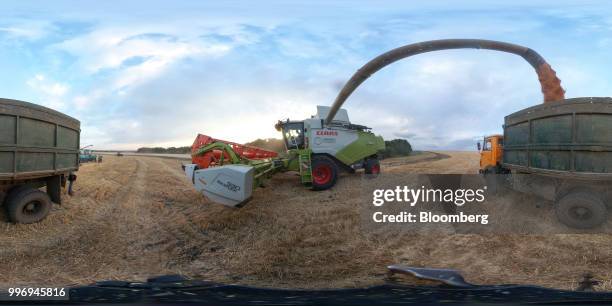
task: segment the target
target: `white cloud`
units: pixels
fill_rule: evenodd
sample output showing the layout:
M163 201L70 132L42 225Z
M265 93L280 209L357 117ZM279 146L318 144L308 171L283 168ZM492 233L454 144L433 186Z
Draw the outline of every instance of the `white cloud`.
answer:
M47 21L41 20L32 20L20 19L16 20L6 19L1 22L8 25L0 26L0 34L4 33L10 37L15 39L36 40L41 38L47 35L53 31L57 28L51 23Z
M132 49L130 53L135 57L140 57L151 56L151 58L145 60L140 64L124 68L117 76L113 83L112 90L124 88L146 80L158 77L169 66L182 59L189 56L218 56L230 50L230 47L226 45L200 46L195 46L187 44L181 44L174 46L165 46L156 44L152 44L149 48L155 48L156 52L146 52L147 48L140 49ZM130 57L123 55L124 61Z
M36 74L36 75L27 81L27 85L33 89L37 90L46 95L52 97L60 97L66 94L69 89L68 85L57 82L47 79L44 75L40 74Z
M152 61L157 65L169 63L178 59L197 54L206 55L220 55L229 50L229 46L223 44L207 45L196 40L182 40L182 37L176 37L171 33L158 33L149 37L146 32L128 29L108 29L104 28L85 35L76 37L61 43L56 47L79 57L78 61L85 71L93 74L102 70L118 68L129 59L141 59L144 64Z
M95 27L91 32L68 39L54 46L54 48L68 52L78 58L78 65L88 73L96 73L102 70L119 68L131 59L140 59L144 62L151 60L167 63L190 56L221 56L236 46L249 44L257 42L257 35L242 26L230 25L223 27L200 26L185 21L176 23L171 22L149 23L136 23L128 25L108 25ZM223 37L223 39L215 39L207 35L213 35Z
M64 100L64 96L66 95L69 90L69 86L65 84L49 79L43 74L37 74L25 82L29 87L40 94L40 103L48 107L60 110L64 110L66 108L66 104Z
M104 81L97 83L90 93L81 94L73 99L75 106L83 110L89 105L103 98L110 99L114 96L123 97L129 96L129 90L149 81L159 78L174 65L186 59L217 58L226 54L237 46L256 42L258 37L239 27L233 26L223 29L216 29L215 35L223 35L227 38L222 41L205 38L206 34L213 34L200 29L205 32L179 30L175 26L163 25L140 25L129 28L119 27L99 27L86 34L78 36L54 45L53 49L67 52L77 57L77 66L86 77L98 77Z
M23 37L31 39L37 38L41 36L41 33L33 29L20 28L16 27L0 27L0 32L3 32L8 34L14 37Z
M89 107L90 107L100 99L103 98L104 94L103 90L97 89L94 90L86 94L80 94L73 97L72 102L76 110L85 110Z

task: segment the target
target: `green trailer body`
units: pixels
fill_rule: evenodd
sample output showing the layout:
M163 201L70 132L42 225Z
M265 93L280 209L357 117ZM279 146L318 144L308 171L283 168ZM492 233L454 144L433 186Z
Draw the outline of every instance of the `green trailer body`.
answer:
M519 172L534 173L574 178L593 179L612 179L612 98L574 98L555 103L548 103L534 106L510 115L505 118L504 132L504 146L503 167Z
M607 221L608 211L612 202L612 98L587 98L568 99L557 102L542 104L519 111L506 117L504 126L503 169L507 169L511 174L507 182L514 190L535 195L553 202L558 219L567 226L580 229L596 228Z
M65 185L67 180L72 181L77 177L72 174L79 169L80 121L61 113L45 107L26 102L8 99L0 99L0 200L7 209L10 221L28 223L40 221L48 212L43 211L37 215L33 211L29 211L22 220L15 206L27 209L19 202L20 198L38 199L37 205L42 203L49 207L51 202L61 203L60 187ZM46 186L46 196L39 189Z
M5 181L41 177L78 170L80 121L53 110L27 102L5 99L0 99L0 180Z

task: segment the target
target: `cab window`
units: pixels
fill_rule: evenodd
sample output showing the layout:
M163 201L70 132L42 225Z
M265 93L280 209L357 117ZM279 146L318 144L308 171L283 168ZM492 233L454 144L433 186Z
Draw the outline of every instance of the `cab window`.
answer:
M285 139L286 145L288 149L304 149L304 127L302 122L299 123L290 123L285 125L283 135Z
M490 151L491 149L491 139L488 139L484 141L483 151Z

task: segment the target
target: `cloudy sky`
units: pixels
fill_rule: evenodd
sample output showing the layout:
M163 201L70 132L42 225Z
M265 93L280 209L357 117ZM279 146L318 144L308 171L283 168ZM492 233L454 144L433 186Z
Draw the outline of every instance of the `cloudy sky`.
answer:
M612 96L612 3L604 1L514 1L510 4L491 4L487 1L399 1L395 2L321 1L288 2L284 1L231 2L211 1L4 1L0 3L0 96L41 104L66 113L81 120L82 144L94 144L97 149L133 149L143 146L189 146L197 133L240 142L266 137L279 137L273 126L279 118L303 119L313 114L317 105L331 105L339 89L355 70L375 56L390 49L419 41L447 38L479 38L506 41L531 47L544 56L558 73L569 97ZM407 138L417 149L474 149L475 140L483 135L500 132L504 116L542 101L537 77L530 66L518 56L483 50L455 50L424 54L404 60L381 71L363 84L344 104L353 122L369 126L386 138Z

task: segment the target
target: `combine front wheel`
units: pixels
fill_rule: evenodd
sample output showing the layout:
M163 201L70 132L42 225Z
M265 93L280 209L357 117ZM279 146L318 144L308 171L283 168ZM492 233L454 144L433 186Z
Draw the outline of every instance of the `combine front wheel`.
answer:
M338 168L334 161L328 157L320 155L314 155L312 158L312 190L325 190L330 188L334 186L336 182L337 178Z
M364 163L364 168L366 176L371 177L373 178L378 176L380 173L380 163L378 159L376 158L368 158Z

